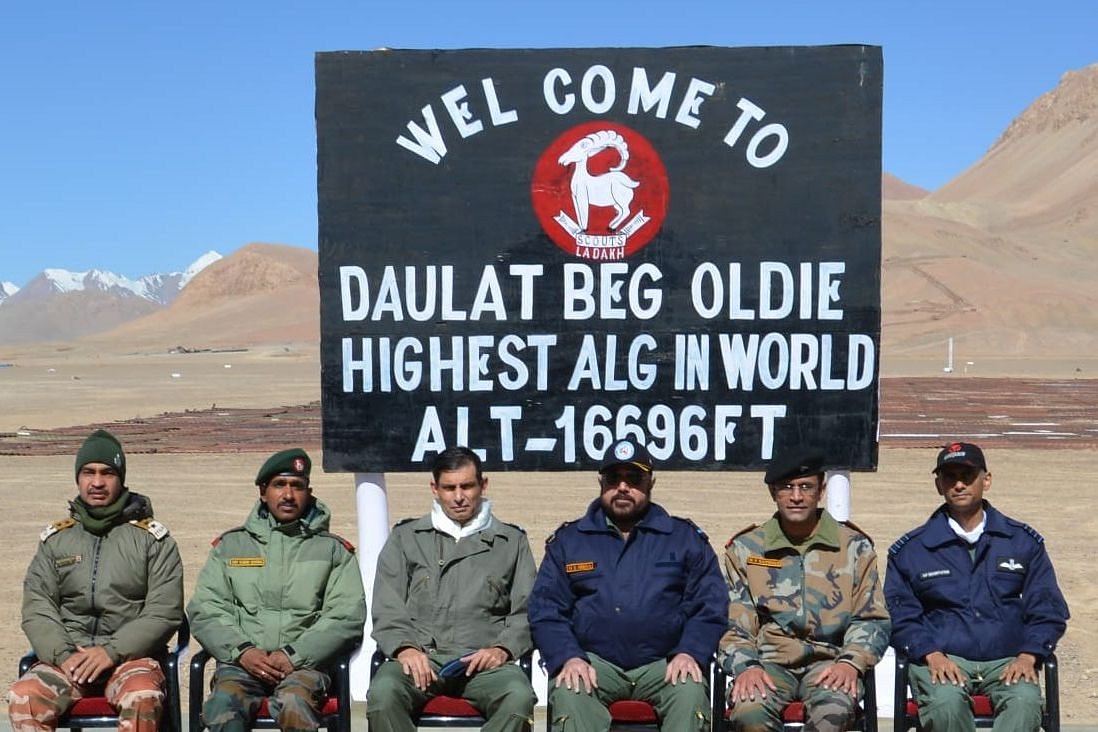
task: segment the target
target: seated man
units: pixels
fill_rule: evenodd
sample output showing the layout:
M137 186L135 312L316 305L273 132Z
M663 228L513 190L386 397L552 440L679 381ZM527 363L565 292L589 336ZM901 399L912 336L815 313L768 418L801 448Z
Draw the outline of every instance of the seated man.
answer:
M940 450L934 470L936 490L944 501L926 523L901 537L889 550L885 595L893 620L892 645L910 658L909 680L919 707L920 723L924 730L973 730L974 724L970 703L972 693L989 695L996 713L996 730L1037 730L1041 723L1041 698L1037 673L1038 662L1053 652L1066 627L1068 610L1040 535L1027 525L1001 514L984 498L992 479L980 447L959 441Z
M672 516L650 500L655 481L651 459L643 447L625 439L613 445L598 473L599 494L581 519L563 525L549 538L531 597L529 614L534 639L551 676L552 731L605 731L610 729L609 704L619 700L644 700L654 705L663 729L675 732L710 730L711 716L708 688L708 665L726 626L727 593L715 554L705 534L690 521Z
M256 477L260 497L243 525L218 536L200 575L188 609L193 635L217 662L210 695L203 708L203 720L212 731L248 729L264 697L281 730L315 730L319 728L318 706L325 698L331 681L323 668L360 641L365 620L365 597L353 545L329 532L330 510L312 495L310 484L311 460L304 450L293 448L276 453L263 463Z
M793 699L804 701L807 728L826 732L848 729L854 718L861 690L860 676L878 662L888 643L889 621L878 577L876 554L869 538L853 525L838 523L820 504L825 492L823 456L814 450L794 448L774 458L763 477L778 511L765 524L749 526L728 541L724 559L730 594L729 628L721 642L722 667L735 678L730 694L732 729L758 732L783 730L782 711Z
M59 718L77 701L86 696L104 696L119 713L119 729L129 732L156 732L165 696L163 670L154 657L165 652L167 643L183 620L183 569L176 544L165 527L154 519L150 500L126 488L126 458L118 439L104 430L94 431L76 454L75 473L78 495L70 504L70 516L46 527L25 578L21 625L39 661L12 686L9 696L9 719L15 732L38 732L55 729Z
M397 523L379 555L372 601L373 631L379 649L393 660L383 663L371 681L367 702L369 732L415 731L414 718L433 695L443 694L465 698L487 718L483 730L517 732L531 729L536 698L527 675L510 661L532 650L525 606L536 569L524 530L496 519L486 494L489 479L483 475L480 458L466 447L445 448L433 461L431 488L434 498L430 514Z

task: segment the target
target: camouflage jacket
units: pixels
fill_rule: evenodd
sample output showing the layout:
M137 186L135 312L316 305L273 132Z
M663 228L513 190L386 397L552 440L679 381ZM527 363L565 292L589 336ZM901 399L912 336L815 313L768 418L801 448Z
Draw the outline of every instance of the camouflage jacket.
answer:
M855 528L837 522L824 510L815 531L809 539L799 545L792 544L781 529L776 515L761 526L751 526L733 537L726 546L724 564L730 593L729 626L721 642L721 664L731 674L742 672L747 666L763 661L793 668L828 659L847 661L862 671L876 663L889 643L890 624L877 569L877 558L870 539Z

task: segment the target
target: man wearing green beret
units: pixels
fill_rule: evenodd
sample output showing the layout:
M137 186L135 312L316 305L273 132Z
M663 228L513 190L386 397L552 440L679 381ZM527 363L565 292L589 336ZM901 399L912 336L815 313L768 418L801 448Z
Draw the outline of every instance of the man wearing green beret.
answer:
M46 526L24 582L22 627L39 661L12 686L9 696L9 718L14 732L42 732L55 729L60 716L75 702L87 695L104 696L118 712L121 732L156 732L164 700L164 674L155 656L162 653L183 619L182 563L176 545L165 526L154 519L150 499L126 488L126 457L120 442L106 430L96 430L83 443L76 455L75 478L79 495L70 502L69 517Z
M295 448L277 452L264 462L255 478L260 497L243 525L227 531L216 539L187 608L193 635L218 662L203 711L203 721L213 731L248 729L264 697L281 730L316 730L319 726L317 702L324 699L331 682L324 667L360 641L365 620L365 597L353 545L329 531L330 513L325 504L313 497L309 481L311 461L305 450Z
M782 709L795 699L805 702L805 729L833 732L850 729L861 693L860 675L872 671L888 644L890 625L871 539L850 523L839 523L820 505L826 491L823 454L811 448L793 448L775 456L763 477L778 511L764 525L750 525L727 542L724 561L730 596L728 629L721 641L719 657L724 670L735 678L728 700L732 703L731 729L752 732L780 732L783 728Z

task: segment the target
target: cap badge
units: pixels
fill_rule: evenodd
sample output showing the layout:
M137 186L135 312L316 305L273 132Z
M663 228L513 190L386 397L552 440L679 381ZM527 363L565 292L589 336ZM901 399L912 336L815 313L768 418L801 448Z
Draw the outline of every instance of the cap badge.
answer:
M613 449L613 453L615 458L621 461L629 461L635 456L635 449L632 443L628 442L619 442Z

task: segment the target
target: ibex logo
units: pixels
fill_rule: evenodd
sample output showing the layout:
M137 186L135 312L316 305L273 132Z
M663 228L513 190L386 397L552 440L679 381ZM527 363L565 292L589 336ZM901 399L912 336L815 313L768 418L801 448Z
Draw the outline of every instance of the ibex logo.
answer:
M656 151L644 137L624 125L606 121L595 121L576 126L559 136L541 155L534 170L531 188L533 207L543 229L562 250L585 259L598 260L621 260L642 248L658 233L666 214L669 195L666 171Z

